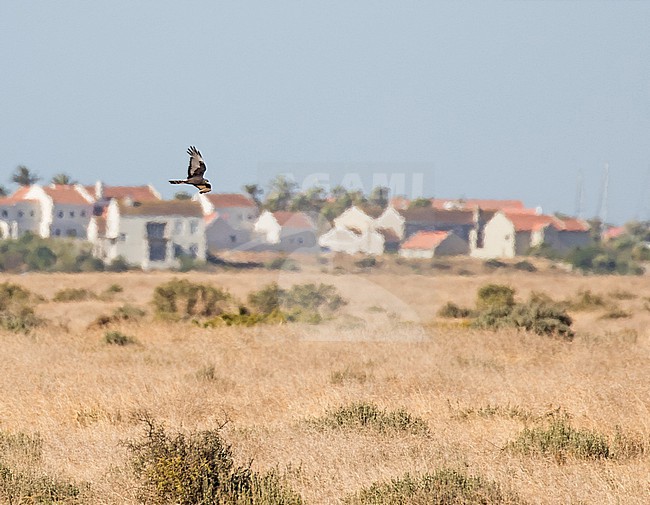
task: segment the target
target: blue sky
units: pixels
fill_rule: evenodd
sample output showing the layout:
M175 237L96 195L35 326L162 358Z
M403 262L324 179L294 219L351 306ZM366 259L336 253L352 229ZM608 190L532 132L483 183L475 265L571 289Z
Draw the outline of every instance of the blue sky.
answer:
M373 179L404 180L407 194L416 186L426 195L442 197L517 198L548 211L575 213L580 170L584 176L584 216L597 214L604 163L610 166L608 220L650 219L650 2L490 1L473 2L357 1L300 2L134 1L89 2L11 0L0 4L0 166L4 185L17 165L24 164L47 180L60 171L89 184L100 178L111 184L153 183L166 197L177 191L166 180L184 175L189 144L202 150L215 191L238 191L244 183L265 183L278 172L292 172L299 183L316 178L331 184L359 182L369 191Z

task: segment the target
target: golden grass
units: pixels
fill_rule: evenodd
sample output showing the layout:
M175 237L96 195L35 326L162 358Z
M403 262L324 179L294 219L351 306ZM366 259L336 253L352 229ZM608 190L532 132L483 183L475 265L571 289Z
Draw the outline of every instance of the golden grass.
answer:
M129 474L124 471L127 454L122 441L139 436L144 428L133 417L144 410L171 429L212 429L229 420L223 431L240 463L253 459L254 469L289 468L289 480L309 503L340 503L344 496L379 480L451 466L494 480L532 503L647 503L650 495L650 455L615 461L556 460L511 454L502 448L532 421L505 414L510 409L522 409L539 417L559 407L570 414L572 424L611 435L619 428L650 441L650 338L650 314L642 297L650 297L650 286L644 278L576 276L551 272L529 274L506 271L471 276L368 273L353 275L322 274L317 265L299 272L150 273L2 276L46 297L35 309L52 323L30 335L0 333L0 431L40 433L44 440L45 465L54 473L90 483L98 504L137 504ZM104 330L86 328L96 317L126 302L147 308L155 286L178 277L216 284L244 300L247 293L275 280L285 286L305 282L333 283L349 302L341 316L318 326L293 325L205 329L186 323L162 323L149 317L143 322L116 326L139 343L123 347L104 344ZM434 320L437 310L448 301L471 307L479 287L491 281L514 286L519 300L538 290L560 301L586 289L605 295L616 290L635 293L638 297L614 301L633 316L626 319L599 319L606 309L574 313L577 335L573 343L508 330L497 333L471 330L454 323ZM326 410L361 400L392 410L403 408L429 423L429 436L368 432L315 430L304 420L323 415ZM75 303L48 302L63 287L84 287L99 293L115 282L125 288L110 301L94 300ZM499 407L493 416L458 415L488 406Z

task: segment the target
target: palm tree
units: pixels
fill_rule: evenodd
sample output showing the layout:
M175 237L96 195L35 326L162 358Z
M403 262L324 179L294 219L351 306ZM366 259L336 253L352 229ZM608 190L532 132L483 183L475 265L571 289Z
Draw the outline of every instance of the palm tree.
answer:
M8 195L8 191L7 190L4 186L0 185L0 197L6 197Z
M261 205L261 196L263 193L263 189L257 184L247 184L243 186L244 191L248 194L258 207Z
M22 186L30 186L39 180L41 178L36 174L30 171L27 167L23 165L19 165L12 176L12 181Z
M58 185L69 185L76 184L77 181L72 180L72 178L67 174L63 173L59 173L55 175L51 178L51 183Z

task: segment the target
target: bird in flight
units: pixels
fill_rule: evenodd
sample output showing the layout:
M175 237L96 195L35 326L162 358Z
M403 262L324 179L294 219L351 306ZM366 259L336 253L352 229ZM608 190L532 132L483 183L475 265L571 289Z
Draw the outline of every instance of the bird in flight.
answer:
M199 193L206 193L211 191L211 185L208 180L203 177L206 170L206 166L200 152L194 146L190 146L187 152L190 157L187 179L183 180L168 180L172 184L189 184L194 186L199 189Z

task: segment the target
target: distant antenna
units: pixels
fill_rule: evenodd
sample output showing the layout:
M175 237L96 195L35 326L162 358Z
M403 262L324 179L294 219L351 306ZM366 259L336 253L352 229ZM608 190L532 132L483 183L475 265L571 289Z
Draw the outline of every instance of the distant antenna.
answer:
M599 197L598 208L598 212L597 214L602 226L604 226L607 218L607 212L609 176L609 164L605 162L601 192Z
M575 206L575 216L582 220L584 217L584 177L582 169L578 169L578 175L577 190Z

